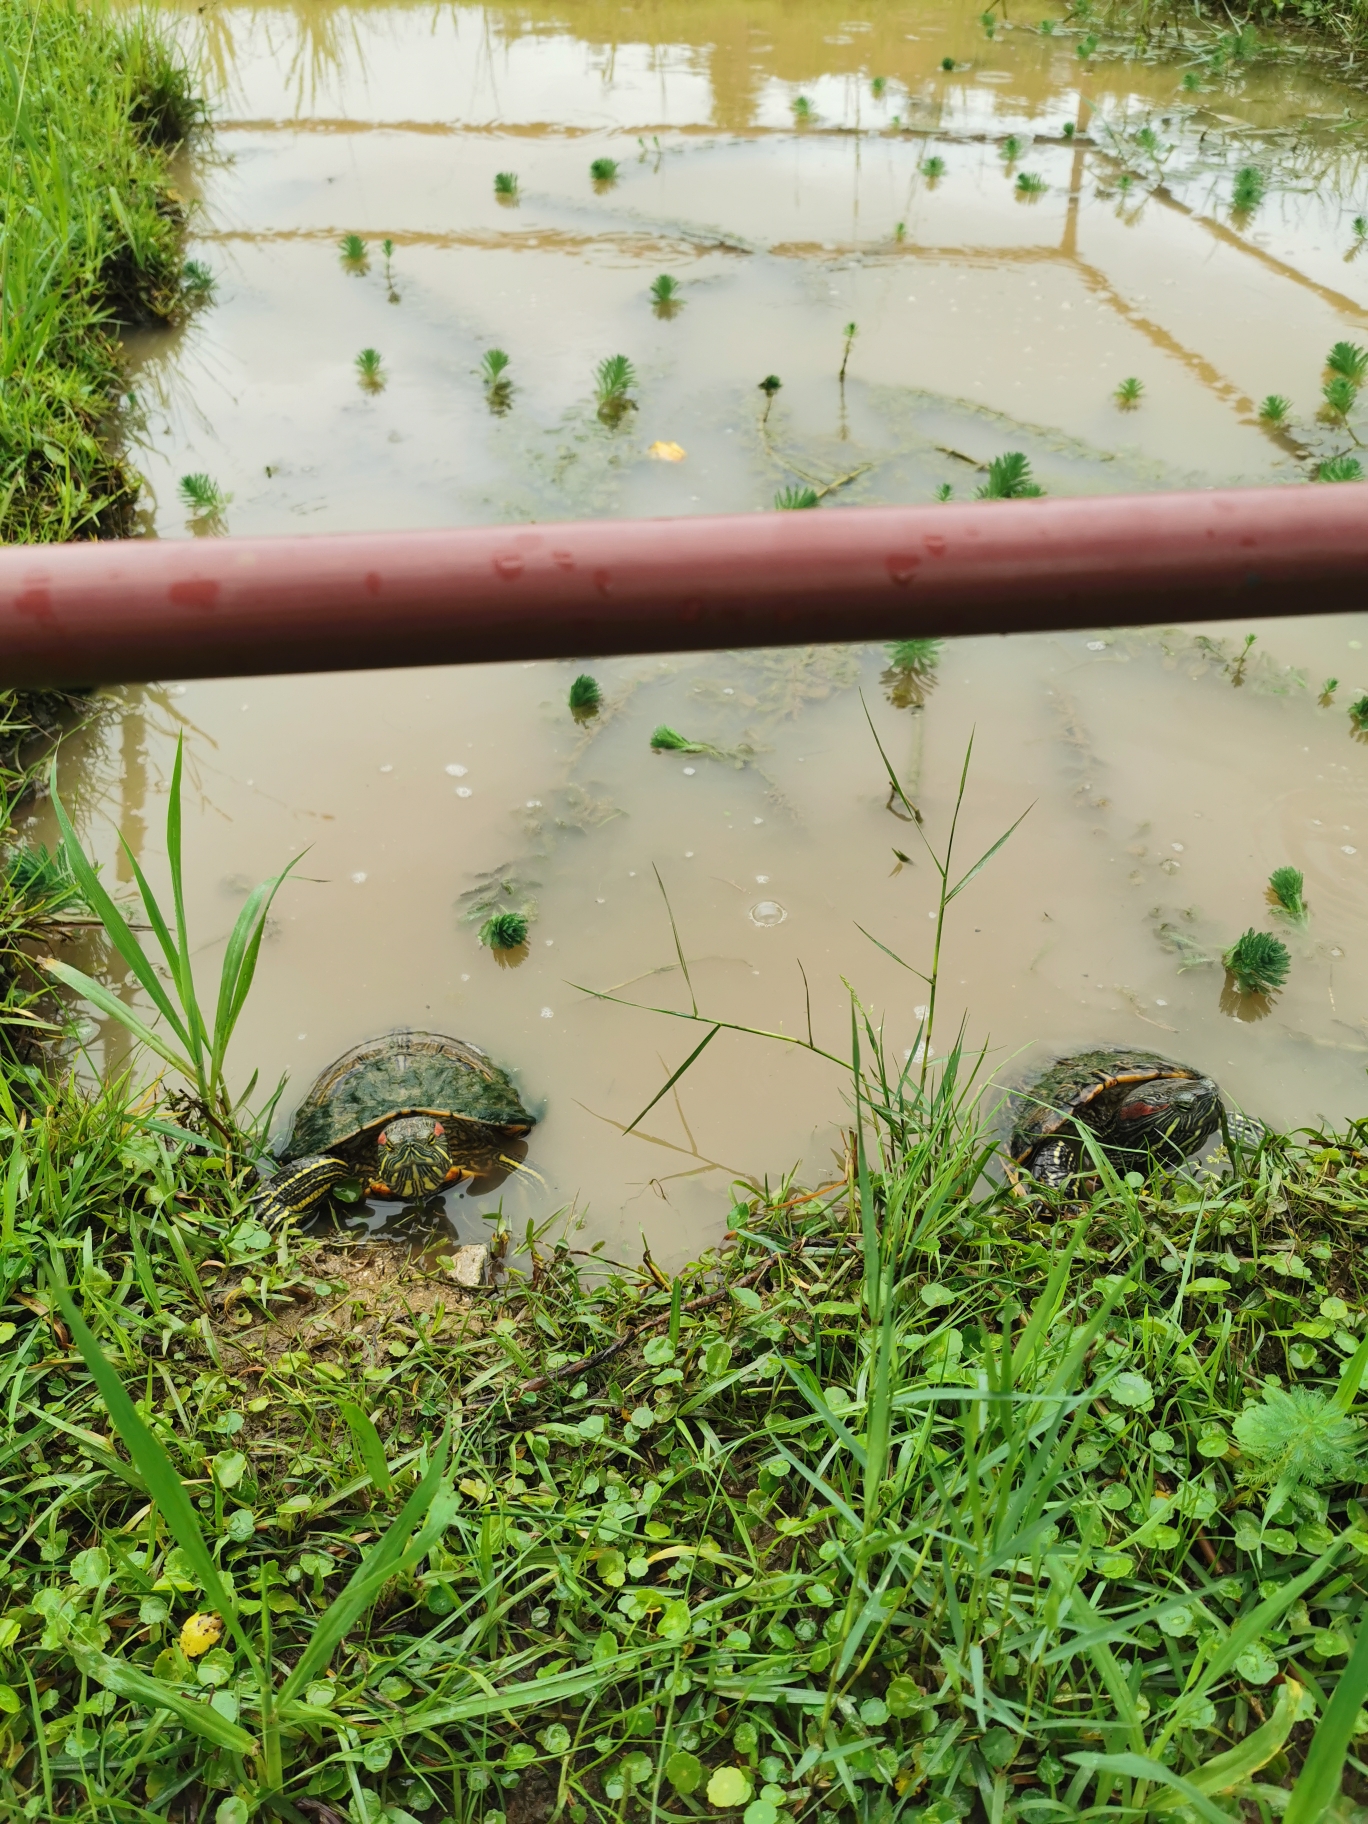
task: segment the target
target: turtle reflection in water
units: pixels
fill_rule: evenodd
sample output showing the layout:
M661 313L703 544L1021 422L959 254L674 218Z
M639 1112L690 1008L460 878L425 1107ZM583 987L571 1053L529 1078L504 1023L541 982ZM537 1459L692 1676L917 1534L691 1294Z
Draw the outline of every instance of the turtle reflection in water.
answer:
M321 1074L301 1103L280 1153L280 1166L258 1195L261 1212L266 1220L306 1216L317 1210L340 1184L359 1181L368 1193L407 1202L425 1198L454 1182L516 1161L503 1159L503 1149L535 1125L506 1074L476 1047L438 1034L405 1031L366 1041L346 1053Z
M1054 1062L1020 1089L1009 1146L1012 1159L1040 1182L1060 1186L1086 1164L1078 1123L1090 1131L1100 1150L1119 1172L1148 1170L1156 1163L1175 1168L1215 1132L1220 1118L1220 1092L1215 1082L1194 1068L1147 1051L1109 1048L1077 1053Z

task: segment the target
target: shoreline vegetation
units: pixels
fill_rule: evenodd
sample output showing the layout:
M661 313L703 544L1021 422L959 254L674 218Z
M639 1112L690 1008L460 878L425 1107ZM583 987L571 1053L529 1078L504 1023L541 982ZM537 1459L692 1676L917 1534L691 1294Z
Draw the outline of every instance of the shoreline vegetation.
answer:
M679 1273L609 1260L558 1217L518 1238L496 1225L497 1284L473 1291L430 1237L362 1241L262 1222L253 1167L268 1121L223 1091L223 1055L256 961L251 929L212 1029L195 1006L179 917L146 966L183 1030L190 1077L80 1083L38 963L73 930L101 923L114 951L139 940L112 921L69 833L62 852L7 851L0 901L0 1824L675 1824L712 1817L728 1824L1046 1824L1105 1815L1174 1824L1359 1824L1368 1792L1368 1443L1358 1394L1368 1356L1368 1127L1262 1137L1200 1170L1122 1179L1101 1158L1079 1194L1018 1190L991 1171L998 1144L971 1057L922 1044L899 1070L858 1008L837 1081L849 1122L829 1183L735 1186L724 1239ZM166 157L199 115L185 72L145 19L0 0L7 102L0 537L34 541L128 530L136 489L118 454L117 320L174 316L192 302ZM69 702L5 696L0 732L6 826ZM947 849L929 988L949 903L996 850L953 886Z

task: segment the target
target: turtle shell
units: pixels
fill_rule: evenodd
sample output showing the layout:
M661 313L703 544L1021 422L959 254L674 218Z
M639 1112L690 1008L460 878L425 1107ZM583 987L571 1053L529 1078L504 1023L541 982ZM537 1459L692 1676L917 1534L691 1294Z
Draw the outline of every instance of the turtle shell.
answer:
M1038 1146L1077 1116L1105 1143L1113 1128L1115 1115L1133 1087L1150 1082L1177 1079L1204 1079L1201 1071L1145 1050L1109 1048L1082 1052L1059 1059L1020 1088L1014 1113L1010 1146L1011 1157L1019 1164L1026 1163Z
M478 1048L448 1036L417 1031L401 1031L361 1043L340 1057L319 1076L298 1108L280 1156L286 1160L348 1147L398 1116L424 1114L509 1136L526 1133L534 1124L507 1075Z

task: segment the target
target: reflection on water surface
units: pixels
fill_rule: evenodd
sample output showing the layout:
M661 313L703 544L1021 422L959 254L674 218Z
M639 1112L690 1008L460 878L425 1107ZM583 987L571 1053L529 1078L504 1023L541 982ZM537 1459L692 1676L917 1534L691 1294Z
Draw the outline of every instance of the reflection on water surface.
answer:
M178 477L203 470L229 495L230 534L761 508L785 487L823 491L822 506L972 494L993 456L1019 449L1051 493L1288 480L1353 444L1317 414L1329 345L1368 336L1368 263L1352 221L1367 208L1358 102L1312 74L1201 55L1127 63L1060 24L983 28L968 6L582 6L564 17L490 6L213 6L183 14L215 99L217 130L184 171L201 204L192 251L216 272L218 301L180 334L136 343L151 521L160 537L209 532L176 501ZM116 880L115 825L155 865L172 742L183 728L197 795L188 845L206 971L248 885L299 848L310 852L280 904L238 1055L302 1087L356 1038L403 1022L457 1032L514 1065L544 1115L523 1174L498 1191L517 1221L578 1198L598 1233L646 1233L663 1261L718 1230L731 1177L827 1171L842 1114L840 1075L793 1046L722 1036L629 1137L622 1132L706 1030L586 997L586 986L676 1011L687 1009L662 884L704 1013L805 1037L807 979L818 1042L842 1047L850 980L901 1057L914 1044L921 985L856 929L924 968L935 876L888 796L860 695L935 834L944 831L969 731L977 743L961 843L967 860L1032 804L1013 841L955 905L941 1044L962 1015L999 1064L1037 1043L1140 1042L1201 1063L1246 1107L1283 1123L1359 1112L1368 1047L1361 799L1368 759L1343 710L1368 681L1357 602L1325 601L1323 618L1233 631L954 642L916 688L859 648L602 663L603 712L578 725L564 706L575 666L543 665L185 685L119 693L109 725L66 756L65 786ZM1287 989L1266 1008L1226 999L1217 954L1250 924L1267 925L1266 877L1286 862L1304 869L1312 912ZM504 898L533 912L527 953L501 968L475 932ZM620 353L633 367L628 405L600 413L594 371ZM651 752L660 723L732 757ZM452 1200L467 1232L493 1198ZM1259 419L1269 393L1291 402L1283 427Z

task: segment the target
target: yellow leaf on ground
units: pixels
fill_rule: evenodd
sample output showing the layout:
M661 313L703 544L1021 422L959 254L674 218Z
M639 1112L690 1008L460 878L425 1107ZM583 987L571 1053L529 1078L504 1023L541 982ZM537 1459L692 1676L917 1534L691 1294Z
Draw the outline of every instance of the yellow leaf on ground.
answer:
M189 1617L182 1628L179 1639L180 1648L188 1658L196 1658L214 1646L223 1633L223 1624L217 1613L197 1612Z
M669 441L657 441L652 443L647 452L650 457L658 460L670 462L679 462L685 459L687 452L677 443Z

